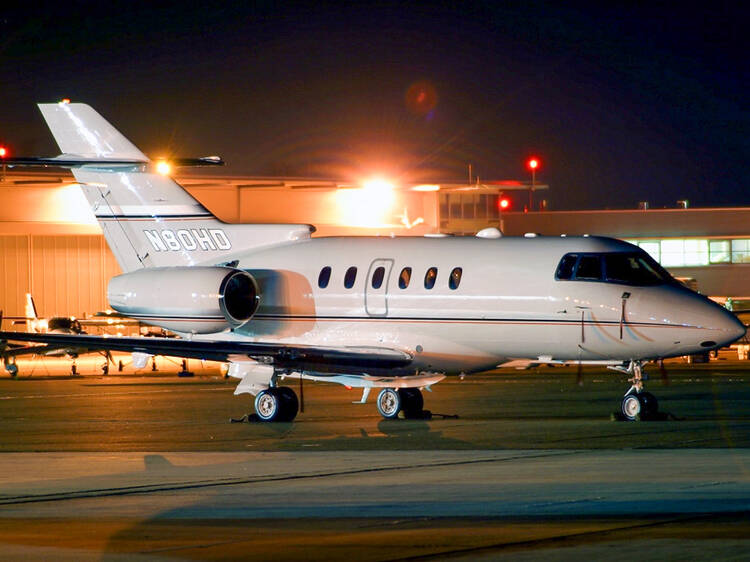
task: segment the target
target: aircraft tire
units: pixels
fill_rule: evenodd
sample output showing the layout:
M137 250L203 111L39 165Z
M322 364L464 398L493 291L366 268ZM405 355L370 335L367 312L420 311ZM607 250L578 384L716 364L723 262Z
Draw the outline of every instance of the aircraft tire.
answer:
M397 419L402 407L402 396L396 389L388 388L384 388L377 397L376 406L381 416L386 419Z
M422 413L424 405L424 401L423 396L420 390L416 388L404 388L397 390L400 396L403 404L402 408L405 418L412 419L420 417Z
M631 422L640 419L643 406L638 394L632 393L624 397L621 404L621 410L624 417Z
M638 396L641 403L642 410L641 411L641 418L649 417L653 417L658 411L658 402L655 396L648 392L641 392Z
M284 402L280 394L275 388L270 388L257 393L254 405L256 414L260 420L266 422L281 421L284 410Z
M281 399L282 405L282 410L281 415L278 421L283 421L290 422L294 420L299 410L299 401L295 392L289 387L277 387L276 390Z

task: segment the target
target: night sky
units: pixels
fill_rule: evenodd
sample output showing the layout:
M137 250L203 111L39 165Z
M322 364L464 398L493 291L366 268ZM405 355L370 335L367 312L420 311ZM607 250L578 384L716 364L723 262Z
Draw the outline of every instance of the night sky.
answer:
M689 199L692 206L750 205L747 181L749 150L747 9L741 3L667 4L603 2L599 4L527 2L499 7L493 3L352 3L348 7L320 2L303 7L271 3L239 8L214 3L74 5L62 2L53 8L35 9L30 4L0 12L0 140L18 156L55 155L58 151L34 104L67 98L91 104L151 157L223 155L228 175L278 175L353 179L378 172L405 181L435 181L466 178L469 161L482 179L527 179L524 161L532 153L542 159L538 180L550 184L553 209L628 208L645 199L654 207L674 206L677 199Z

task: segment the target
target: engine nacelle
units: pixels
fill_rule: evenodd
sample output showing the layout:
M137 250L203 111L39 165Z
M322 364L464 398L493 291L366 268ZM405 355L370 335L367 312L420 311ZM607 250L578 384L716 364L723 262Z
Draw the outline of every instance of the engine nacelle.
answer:
M225 267L172 267L146 268L114 277L109 281L108 298L110 306L118 312L146 323L183 333L214 333L241 326L250 320L256 311L260 300L258 285L250 274L242 270Z

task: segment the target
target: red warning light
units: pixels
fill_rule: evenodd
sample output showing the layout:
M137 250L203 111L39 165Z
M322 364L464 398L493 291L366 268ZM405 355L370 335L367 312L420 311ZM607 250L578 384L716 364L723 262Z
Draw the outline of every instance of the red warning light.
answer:
M539 160L536 158L532 158L528 160L527 165L529 169L533 171L537 169L539 166Z
M505 197L501 197L498 201L498 205L500 210L508 210L510 207L510 201L509 199Z
M5 158L7 154L7 149L4 147L0 147L0 158Z

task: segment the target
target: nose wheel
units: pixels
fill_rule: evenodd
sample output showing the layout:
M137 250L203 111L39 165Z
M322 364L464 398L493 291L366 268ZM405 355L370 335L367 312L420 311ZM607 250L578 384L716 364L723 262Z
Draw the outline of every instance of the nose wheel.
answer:
M627 420L632 421L647 419L653 417L658 411L658 402L655 396L648 392L626 394L622 401L621 410L623 415Z
M631 387L622 399L621 406L621 412L625 419L629 421L636 421L654 418L658 412L658 401L654 395L644 390L644 383L648 378L647 374L643 371L642 365L640 361L631 361L627 369L622 368L618 369L632 376L627 381L631 383Z

